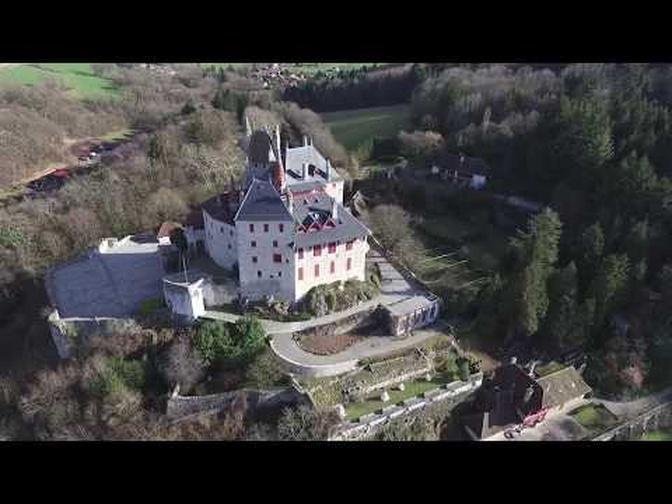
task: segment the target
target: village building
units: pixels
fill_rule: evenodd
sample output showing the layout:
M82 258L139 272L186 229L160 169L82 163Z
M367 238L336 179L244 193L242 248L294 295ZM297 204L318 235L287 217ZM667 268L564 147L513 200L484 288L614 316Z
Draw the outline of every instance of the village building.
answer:
M541 421L549 414L565 408L591 393L591 389L573 366L566 366L542 376L535 375L534 370L528 372L513 360L511 364L503 365L496 369L493 376L483 382L473 406L473 411L462 418L464 427L471 439L478 440L487 439L500 432L519 426L530 427Z
M443 179L458 185L478 190L484 188L490 174L490 169L483 159L479 158L471 157L460 154L444 153L440 158L437 164L432 167L431 174L439 176Z
M248 134L242 143L247 153L247 165L243 188L235 188L211 198L202 204L202 225L198 222L186 225L185 233L191 249L202 250L220 267L238 273L240 298L251 301L271 298L292 302L299 301L310 289L318 285L352 279L365 281L365 262L370 231L343 206L344 179L331 164L315 147L309 137L304 137L302 146L281 145L279 126L272 134L263 130L252 131L248 124Z

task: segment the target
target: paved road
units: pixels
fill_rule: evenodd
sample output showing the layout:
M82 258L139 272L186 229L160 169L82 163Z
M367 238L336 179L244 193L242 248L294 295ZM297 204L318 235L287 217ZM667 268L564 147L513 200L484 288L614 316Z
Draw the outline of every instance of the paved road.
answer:
M366 258L369 264L377 264L381 272L381 283L380 294L375 298L347 310L304 321L290 322L280 322L268 320L261 321L266 333L273 336L272 347L278 356L296 366L309 367L321 367L323 375L338 374L347 368L354 368L358 359L382 355L401 349L414 346L435 335L436 331L432 329L414 331L413 335L402 338L387 336L369 336L364 340L337 354L322 356L309 353L299 348L292 337L292 333L333 322L365 310L370 310L381 304L388 306L425 294L418 288L414 288L377 250L372 249ZM204 318L234 322L240 315L215 311L206 311Z

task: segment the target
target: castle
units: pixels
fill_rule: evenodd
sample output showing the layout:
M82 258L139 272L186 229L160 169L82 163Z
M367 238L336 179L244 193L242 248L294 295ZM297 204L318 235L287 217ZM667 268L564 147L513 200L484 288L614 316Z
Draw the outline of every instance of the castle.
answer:
M343 206L344 180L325 157L312 145L310 138L304 137L302 146L281 146L280 129L276 127L273 135L264 130L252 131L248 123L248 133L243 141L247 156L246 176L242 190L233 189L213 197L202 204L203 230L186 229L190 245L202 240L202 247L210 258L220 267L238 272L240 298L252 301L270 298L296 302L317 285L352 279L365 280L365 259L369 247L367 240L370 231Z

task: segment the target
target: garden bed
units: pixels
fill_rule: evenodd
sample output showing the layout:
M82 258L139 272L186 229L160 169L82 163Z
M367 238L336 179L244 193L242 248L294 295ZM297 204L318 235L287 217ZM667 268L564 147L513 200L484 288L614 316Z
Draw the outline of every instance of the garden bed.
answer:
M295 340L300 348L307 352L318 355L330 355L342 352L354 344L364 339L364 337L353 333L333 334L327 334L311 333L309 334L301 334L295 336Z
M619 422L617 417L601 404L587 404L572 411L568 414L589 432L589 437L594 437L612 427Z
M387 390L390 398L387 402L380 401L380 392L365 400L351 403L346 406L346 419L351 421L356 420L365 415L371 413L381 410L385 407L399 404L408 399L418 396L432 390L440 388L441 386L454 381L454 376L437 375L430 381L419 379L413 380L405 384L405 390Z

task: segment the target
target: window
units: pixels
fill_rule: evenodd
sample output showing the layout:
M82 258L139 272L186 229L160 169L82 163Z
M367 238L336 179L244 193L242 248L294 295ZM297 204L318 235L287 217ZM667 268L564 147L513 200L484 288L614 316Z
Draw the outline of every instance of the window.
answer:
M276 248L278 247L278 243L277 240L274 240L273 243L273 247Z
M264 224L264 232L268 232L269 230L269 226L268 224Z
M278 277L282 277L282 273L280 270L278 273Z
M257 271L257 275L259 279L260 278L262 277L262 273L261 271Z
M303 267L299 267L298 270L298 280L303 280Z
M233 230L230 230L229 233L232 238L233 235Z
M252 262L256 264L258 261L258 260L257 256L253 256L252 258Z
M313 255L317 257L317 256L321 256L321 245L315 245L313 249Z
M223 233L224 231L224 230L223 226L220 226L220 233Z
M332 242L328 244L328 252L331 253L335 253L336 251L336 246L337 246L336 242Z
M254 224L249 224L249 230L252 234L254 231Z
M280 263L282 262L282 258L281 254L273 254L273 262L276 263Z
M298 259L303 259L303 256L304 252L303 248L299 248L298 251Z
M251 241L251 246L252 248L256 248L256 241Z
M351 258L347 258L346 267L346 268L348 271L351 270Z
M330 272L331 274L335 273L335 262L333 261L331 261L330 266Z
M228 244L228 249L231 249L231 244Z
M354 240L353 240L346 242L346 250L352 250L352 248Z
M318 278L319 276L319 264L316 264L314 267L314 274L315 278Z
M280 233L283 233L284 231L284 224L280 223L282 224L279 224L279 229Z

